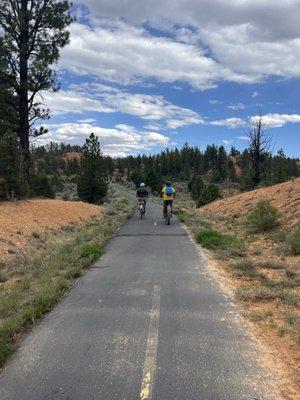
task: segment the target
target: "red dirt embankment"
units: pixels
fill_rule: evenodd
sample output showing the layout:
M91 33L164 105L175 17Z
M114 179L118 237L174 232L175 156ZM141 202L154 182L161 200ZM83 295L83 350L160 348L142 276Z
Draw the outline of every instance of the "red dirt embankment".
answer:
M258 201L262 200L269 199L274 206L279 210L283 224L287 230L292 229L300 222L300 178L296 179L269 187L266 187L236 195L229 198L219 200L212 203L199 209L202 213L212 215L230 216L236 214L240 216L246 215L251 210L254 208Z
M11 202L6 202L0 203L0 261L4 261L11 257L17 250L25 247L28 240L33 234L41 234L50 229L58 229L71 223L90 219L92 216L97 215L101 212L101 207L81 202L76 202L57 200L38 199L34 200Z

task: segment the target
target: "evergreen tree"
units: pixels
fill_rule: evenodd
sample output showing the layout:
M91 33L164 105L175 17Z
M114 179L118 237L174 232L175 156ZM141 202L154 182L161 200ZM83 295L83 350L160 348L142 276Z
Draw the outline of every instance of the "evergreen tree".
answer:
M208 184L202 191L200 196L197 201L197 207L200 207L210 203L222 197L221 194L220 190L218 186L214 184Z
M223 180L226 178L228 171L228 157L225 149L224 146L220 146L218 150L218 162L217 160L218 165L217 166L219 174L220 174L221 180Z
M269 167L268 160L270 156L271 137L266 128L261 114L252 122L252 124L249 128L248 136L249 140L249 151L251 159L252 185L253 188L257 186L262 180L263 175Z
M272 167L271 169L273 173L272 179L272 183L274 184L283 182L287 180L288 176L288 161L282 149L281 148L278 152L277 156L273 158L272 163Z
M53 189L49 178L45 173L41 172L36 172L31 174L29 183L30 191L30 195L33 197L54 198L55 194Z
M201 177L197 175L193 180L192 184L190 185L191 187L191 196L193 200L197 200L200 196L205 186L203 181Z
M80 170L77 187L78 195L81 200L93 203L101 203L106 195L107 193L108 186L104 178L103 158L100 147L100 144L97 137L92 133L86 140L85 144L83 147Z
M145 181L145 177L143 172L141 170L137 169L135 170L134 170L130 176L130 179L135 185L137 189L139 187L141 183Z
M147 185L151 188L152 192L160 192L161 186L161 182L158 176L155 172L153 168L151 168L147 174L145 180Z
M69 12L71 4L66 0L0 0L0 27L3 31L3 44L2 48L6 54L10 70L9 79L10 87L13 87L17 95L18 131L21 153L21 167L23 192L27 193L30 169L30 150L29 139L32 125L39 119L48 118L48 110L42 109L36 100L36 96L40 91L52 88L57 89L54 71L52 65L58 60L60 48L64 47L68 42L69 34L66 29L73 19ZM34 134L41 134L45 131L41 129Z

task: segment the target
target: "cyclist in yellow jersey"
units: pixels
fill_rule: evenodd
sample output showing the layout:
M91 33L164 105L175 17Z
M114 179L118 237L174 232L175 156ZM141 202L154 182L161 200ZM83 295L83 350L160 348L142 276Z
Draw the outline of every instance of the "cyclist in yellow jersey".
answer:
M161 192L161 196L163 200L163 209L164 211L166 206L167 208L167 205L170 205L171 209L171 213L173 213L173 201L176 197L176 191L172 185L171 182L167 182L165 186L163 187Z

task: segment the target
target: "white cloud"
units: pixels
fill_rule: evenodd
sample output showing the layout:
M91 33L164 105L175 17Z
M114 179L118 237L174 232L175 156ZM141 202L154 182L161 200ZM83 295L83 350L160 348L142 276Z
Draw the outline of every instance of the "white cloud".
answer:
M53 114L60 114L92 112L101 112L108 113L119 112L135 116L148 121L165 123L167 128L175 129L179 127L195 124L202 124L203 120L201 116L193 110L175 105L165 99L161 96L136 93L131 93L127 91L101 84L95 83L90 84L72 85L72 90L53 93L44 93L45 103L52 110Z
M232 142L230 140L224 139L221 141L226 145L228 145Z
M214 100L209 100L209 103L215 105L219 104L223 104L223 102L219 100L213 99Z
M224 126L230 128L236 128L245 126L245 122L243 119L239 118L232 117L230 118L213 121L210 122L210 125L217 126Z
M99 137L103 153L113 156L123 156L129 153L147 151L156 147L163 148L171 144L172 144L169 137L156 132L141 131L132 126L124 124L119 124L112 128L103 128L97 125L88 123L63 123L59 124L50 124L45 126L49 131L48 133L40 137L38 141L40 144L47 143L50 141L54 141L58 142L63 141L74 144L82 144L84 141L92 132Z
M247 140L248 141L249 140L248 136L238 136L237 138L241 140Z
M258 95L259 97L259 93L256 91L254 91L251 96L253 98L257 97Z
M82 94L74 91L69 91L61 90L58 92L42 92L43 101L47 107L51 110L52 114L59 115L70 113L74 113L81 114L88 111L95 112L113 112L114 110L100 102L96 99L91 97L82 96Z
M235 104L231 104L227 106L228 109L237 110L243 110L247 107L242 103L239 103Z
M276 114L268 113L270 114L263 115L262 118L264 125L269 128L278 128L283 126L288 123L300 123L300 114ZM252 116L250 120L251 122L252 123L256 121L259 117L260 116Z
M172 0L172 6L167 2L159 0L101 0L76 0L90 7L92 15L102 19L92 19L97 27L90 31L76 23L73 28L73 42L67 51L69 62L65 60L67 66L78 72L87 72L83 64L87 61L92 64L90 72L108 79L120 79L126 82L145 77L153 77L163 82L184 81L195 87L203 89L214 86L219 80L227 80L247 82L258 82L267 76L272 75L287 77L295 77L300 75L300 0L279 1L261 0L227 1L229 0L201 0L201 6L198 0ZM107 23L103 28L103 17L114 19L124 18L132 24L140 25L145 22L169 34L170 39L153 37L142 29L134 27L128 23L116 28L110 28ZM208 47L213 57L207 55L199 46Z
M77 23L73 24L70 29L71 33L70 45L63 49L60 67L65 68L77 74L90 74L105 80L127 84L138 83L142 80L153 78L161 82L186 82L199 89L206 89L215 87L217 81L222 80L237 82L252 82L254 78L242 73L236 73L228 67L222 65L207 55L205 50L193 44L183 43L169 37L161 36L162 37L153 36L143 28L139 28L124 22L111 22L100 20L97 26L91 27Z

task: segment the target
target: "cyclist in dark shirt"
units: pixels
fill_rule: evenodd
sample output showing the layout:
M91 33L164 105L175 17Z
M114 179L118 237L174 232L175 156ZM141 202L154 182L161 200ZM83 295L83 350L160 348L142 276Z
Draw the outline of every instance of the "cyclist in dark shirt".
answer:
M145 208L146 206L147 199L149 196L149 194L147 189L146 188L144 183L141 183L140 186L140 188L138 188L136 195L137 198L139 203L142 202L144 202Z

